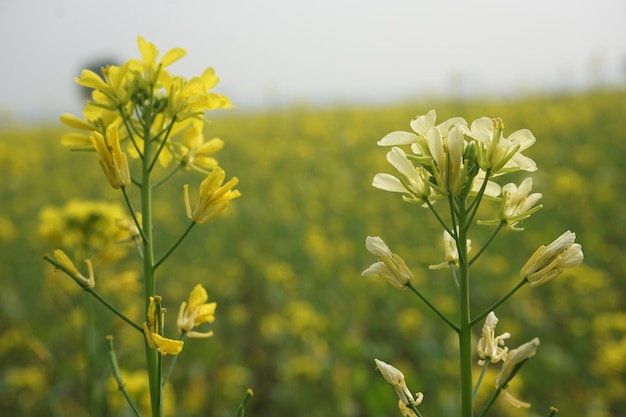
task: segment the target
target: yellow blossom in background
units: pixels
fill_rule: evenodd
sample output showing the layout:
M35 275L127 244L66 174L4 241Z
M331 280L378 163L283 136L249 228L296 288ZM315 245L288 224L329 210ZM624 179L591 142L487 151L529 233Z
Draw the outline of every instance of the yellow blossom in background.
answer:
M212 331L203 333L191 330L196 326L205 323L212 323L215 319L215 311L217 306L216 302L207 303L208 297L205 289L201 284L197 284L191 292L187 302L183 301L180 307L177 322L177 326L181 334L185 334L189 337L209 337L213 335Z
M201 183L199 189L199 197L193 212L189 201L188 184L184 185L184 199L187 215L194 222L202 224L210 220L216 216L228 206L230 201L240 196L240 191L231 189L239 182L236 177L231 178L226 184L222 184L225 178L225 171L217 166Z

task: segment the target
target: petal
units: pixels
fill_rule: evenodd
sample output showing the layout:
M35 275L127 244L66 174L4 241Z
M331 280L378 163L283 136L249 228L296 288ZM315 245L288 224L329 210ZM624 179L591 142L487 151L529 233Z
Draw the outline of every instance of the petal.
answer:
M384 173L380 173L375 176L372 183L372 186L386 191L404 193L408 193L408 191L397 177Z
M526 150L536 142L536 138L535 137L530 130L526 129L522 129L512 133L508 138L509 140L514 141L520 144L520 152Z
M388 134L378 141L376 145L382 146L405 145L414 143L418 141L418 136L413 133L409 132L401 131L395 131Z
M183 57L186 53L185 49L176 47L178 48L173 48L168 51L161 59L162 67L166 67L170 65L178 60Z
M436 119L436 111L432 108L426 115L422 115L417 117L410 122L410 126L415 132L419 134L424 135L426 131L430 128L434 126Z

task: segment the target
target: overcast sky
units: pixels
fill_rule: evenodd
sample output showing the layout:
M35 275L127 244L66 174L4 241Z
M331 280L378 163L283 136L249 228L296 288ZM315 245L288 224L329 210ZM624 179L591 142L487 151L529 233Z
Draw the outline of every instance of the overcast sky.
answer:
M187 56L170 68L173 72L188 76L198 75L208 66L213 66L221 80L215 91L228 95L240 110L287 104L298 100L319 103L381 102L436 94L503 93L550 90L584 86L598 82L623 83L626 79L626 1L622 0L475 0L395 0L377 1L355 0L196 0L0 0L0 114L53 117L61 112L80 112L80 103L73 79L86 64L103 59L120 62L139 56L135 38L141 34L163 52L176 45L187 49Z

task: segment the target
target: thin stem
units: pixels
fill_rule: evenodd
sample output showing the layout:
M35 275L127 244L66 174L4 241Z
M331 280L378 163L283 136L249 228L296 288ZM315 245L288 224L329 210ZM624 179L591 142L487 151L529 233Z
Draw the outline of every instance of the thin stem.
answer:
M80 285L83 290L89 293L102 303L102 304L116 315L143 334L144 333L143 328L135 323L121 312L117 308L112 305L92 288L84 286L85 285L79 283L80 280L73 276L73 272L69 270L55 259L46 254L44 255L44 259L53 265L64 272Z
M503 303L522 287L528 282L526 278L523 278L516 286L501 298L475 318L470 322L471 326L475 325L478 322L485 318L490 312L495 310L499 306Z
M129 121L124 112L123 108L121 106L117 109L120 114L123 122L133 146L141 159L143 160L143 155L140 149L137 144L133 134L134 129L131 124L129 126Z
M170 377L174 367L177 359L179 355L170 355L172 356L169 361L161 382L161 388L164 389L166 384ZM180 337L179 340L184 340L186 333L183 329L183 332Z
M499 395L501 391L501 387L497 387L496 389L491 396L489 400L483 409L479 417L484 417L486 413L493 404Z
M144 150L141 167L142 171L141 205L142 211L143 253L144 294L145 311L149 311L150 297L154 297L156 293L155 270L153 266L154 259L153 227L151 173L148 165L152 159L152 142L150 138L150 130L153 121L152 114L148 109L152 109L152 98L142 109L147 110L140 115L144 131ZM161 391L159 375L159 355L157 351L149 346L146 339L145 344L145 352L148 371L152 414L153 417L162 417Z
M176 117L174 117L171 122L166 131L163 138L162 137L160 145L159 147L155 153L153 158L148 168L149 171L153 171L152 170L160 155L167 142L167 140L171 131L173 127L176 122Z
M120 188L123 194L125 201L135 225L140 233L143 240L147 239L146 238L143 232L141 225L138 220L127 193L126 188L125 186L120 187Z
M426 199L425 198L425 202L440 224L444 229L446 231L452 236L455 236L454 232L448 227L435 209L431 202Z
M473 221L483 196L490 177L491 171L489 168L486 172L484 180L479 191L474 199L468 208L468 211L471 211L471 214L467 217L468 219L466 227L469 227Z
M459 327L452 322L441 312L421 294L410 282L405 285L412 290L422 301L446 323L450 327L456 332L459 333Z
M469 264L467 258L467 234L468 228L465 208L461 200L459 203L459 228L456 242L459 255L459 315L460 331L458 332L459 338L460 371L461 377L461 408L463 417L472 417L473 413L472 382L472 357L471 330L472 326L470 322L470 305Z
M240 404L238 408L236 417L242 417L244 416L245 408L249 399L253 396L253 392L252 390L248 388L245 395Z
M193 227L197 223L192 221L188 226L187 228L178 239L162 257L154 265L154 269L156 270L173 252L182 242Z
M556 407L552 406L551 406L549 410L549 415L548 413L547 417L552 417L558 413L558 409Z
M422 417L422 415L414 404L409 404L408 407L409 408L419 417Z
M153 188L158 188L174 176L181 169L181 165L179 164L173 170L160 180L152 185Z
M498 225L497 227L488 240L481 248L475 256L469 261L469 265L471 266L482 254L491 243L496 236L502 229L506 223L506 221L502 220Z
M472 399L475 400L477 394L487 369L490 363L491 358L488 357L484 359L484 363L480 374L472 394Z
M132 400L125 387L119 368L114 348L113 341L113 336L108 335L107 339L109 346L109 350L108 355L112 373L118 385L118 389L121 391L136 417L141 417L141 414L136 406Z

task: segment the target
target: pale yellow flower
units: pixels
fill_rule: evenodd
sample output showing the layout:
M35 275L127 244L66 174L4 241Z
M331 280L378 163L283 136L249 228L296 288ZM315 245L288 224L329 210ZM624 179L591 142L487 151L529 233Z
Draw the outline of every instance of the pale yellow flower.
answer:
M423 393L417 393L415 398L406 385L403 373L396 368L378 359L374 359L376 365L376 369L380 372L386 381L393 386L400 400L405 406L410 404L415 406L420 404L423 399Z
M536 354L536 350L540 344L539 338L535 338L530 341L509 352L503 360L503 363L501 371L495 381L496 387L505 388L508 383L516 373L519 367L527 360Z
M445 261L441 263L434 265L429 265L429 269L434 270L441 269L445 269L449 268L452 263L457 269L459 265L459 255L457 246L456 242L452 236L448 232L444 230L443 233L444 255ZM469 253L471 249L471 240L467 238L466 243L467 252ZM458 233L458 227L457 230Z
M507 138L503 136L504 125L500 119L492 119L484 117L474 120L472 123L468 135L477 141L477 155L480 168L486 171L491 170L492 174L522 170L531 172L537 170L535 162L521 153L532 146L536 140L533 134L529 130L524 129L514 132Z
M413 277L413 275L402 258L392 252L381 238L369 236L366 239L366 247L368 251L377 257L380 261L371 265L369 268L362 272L362 276L380 276L384 278L393 286L402 290L406 289L406 286Z
M430 186L428 182L428 177L429 173L422 167L415 167L412 162L408 159L407 154L401 149L397 147L393 147L387 154L387 159L400 173L399 177L384 173L377 174L374 178L372 184L375 187L386 191L404 193L405 195L404 199L409 201L422 202L431 194Z
M526 263L520 271L520 277L528 279L530 287L536 287L548 281L562 273L564 268L570 268L578 266L582 262L584 257L581 245L575 242L576 234L570 231L567 231L547 246L541 245Z
M502 189L502 200L498 219L479 221L478 224L489 225L495 225L499 224L501 220L505 220L510 230L521 231L525 229L516 226L534 213L540 210L544 206L540 205L535 205L542 197L542 193L534 193L530 194L532 187L532 178L526 178L518 188L515 184L511 183L504 185Z
M482 335L477 344L477 351L478 355L481 359L478 362L479 365L483 365L486 359L491 363L496 363L505 358L508 351L508 347L503 347L506 339L510 338L510 334L507 332L495 337L495 328L498 322L498 319L492 310L487 316L482 329Z

